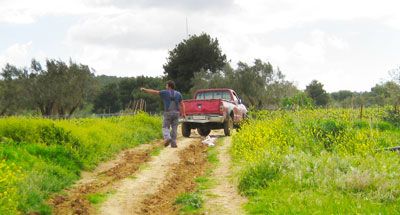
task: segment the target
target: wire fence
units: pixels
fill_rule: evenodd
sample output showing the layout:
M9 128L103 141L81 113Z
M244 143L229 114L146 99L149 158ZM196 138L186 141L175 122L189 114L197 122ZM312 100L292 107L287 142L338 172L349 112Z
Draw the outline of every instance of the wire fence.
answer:
M70 115L69 114L63 115L58 114L56 115L31 115L31 117L45 118L48 119L67 119L88 118L101 118L114 117L127 116L131 116L144 112L151 115L160 115L160 112L158 112L146 111L147 104L145 100L144 99L140 99L131 103L130 102L128 109L119 112L113 113L78 113Z

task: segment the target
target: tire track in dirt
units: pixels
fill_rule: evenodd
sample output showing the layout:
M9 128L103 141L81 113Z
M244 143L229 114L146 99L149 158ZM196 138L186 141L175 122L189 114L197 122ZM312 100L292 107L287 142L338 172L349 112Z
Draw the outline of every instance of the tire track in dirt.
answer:
M167 148L162 150L160 154L147 164L147 168L138 173L135 178L126 178L113 188L118 191L114 195L103 204L100 210L100 214L177 214L178 207L173 204L177 196L182 193L194 189L195 185L194 178L204 173L206 163L206 147L200 143L200 138L180 138L178 142L178 148Z
M219 152L218 157L219 162L218 165L211 174L211 178L216 181L216 185L206 191L205 208L205 214L212 214L210 215L219 214L234 214L236 215L245 214L243 210L242 206L246 201L246 199L238 194L236 183L234 181L232 175L232 167L231 158L229 152L231 137L226 137L220 144L217 148Z
M76 214L92 214L97 213L86 197L88 194L106 191L109 190L109 186L114 183L135 173L143 163L149 161L151 157L150 153L158 147L162 146L162 141L158 141L152 144L144 144L132 149L126 150L122 152L113 160L99 165L93 172L89 173L86 172L82 173L82 179L77 182L74 186L66 190L67 195L55 195L49 200L49 204L53 207L53 214L67 215Z
M180 207L174 204L176 197L184 193L191 192L196 188L195 178L204 174L207 166L207 147L200 143L196 144L193 144L179 154L180 161L177 165L173 167L165 182L159 190L145 199L141 203L140 210L141 214L161 215L178 214Z

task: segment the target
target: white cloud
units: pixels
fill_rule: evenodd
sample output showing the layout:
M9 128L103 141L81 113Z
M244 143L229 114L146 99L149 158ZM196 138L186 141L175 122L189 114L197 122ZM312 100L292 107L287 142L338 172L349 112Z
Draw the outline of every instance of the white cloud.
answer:
M187 10L192 12L195 11L211 10L216 9L220 10L222 7L225 11L232 6L234 0L204 0L200 1L196 0L85 0L86 3L92 5L99 5L103 6L106 5L110 5L123 8L138 8L136 7L145 8L162 8L183 10Z
M70 0L66 1L60 0L37 0L33 1L27 0L2 0L0 3L0 23L23 24L29 24L37 21L38 17L49 16L82 15L110 14L117 13L122 10L114 7L95 7L86 4L82 1L78 0Z
M288 78L297 81L302 88L313 79L321 80L331 91L337 88L366 89L365 83L369 84L380 76L377 72L382 72L382 68L393 67L394 57L390 58L381 52L381 56L373 56L376 50L369 44L362 44L369 35L359 34L360 28L368 28L368 22L373 22L380 26L389 26L394 29L400 29L399 3L394 0L371 1L367 0L338 0L332 1L310 0L251 0L185 1L137 0L133 1L123 0L72 0L68 1L56 0L1 0L0 5L0 23L35 23L42 17L47 20L53 16L76 16L79 21L70 26L64 39L60 41L68 50L59 50L59 56L71 55L74 60L87 64L103 74L132 76L141 74L160 75L169 50L185 38L185 17L189 18L189 34L205 32L218 39L223 51L234 65L239 60L252 63L255 58L259 58L281 68ZM19 45L8 44L10 50L0 51L0 61L18 62L26 66L32 56L32 45L25 46L27 61L22 60L25 52L23 46L26 41L19 41ZM356 21L367 23L353 31L359 35L352 37L344 32L349 30L339 27L328 30L333 22L339 25ZM395 52L392 44L382 44L390 52ZM358 78L360 84L346 78ZM316 25L326 24L327 28ZM41 55L48 51L43 49ZM365 60L370 64L365 66Z
M32 49L32 41L22 44L17 43L12 45L6 49L3 53L0 53L0 63L1 69L7 63L9 63L15 65L26 65L27 62L30 62L31 53Z
M152 76L157 76L161 75L163 70L162 66L165 60L167 53L161 50L134 50L114 48L110 48L88 45L79 50L73 59L79 59L79 62L92 66L95 65L94 69L96 70L98 75L103 74L118 76L137 76L141 75Z
M81 45L89 44L107 47L115 47L123 49L165 49L170 47L185 37L184 29L185 17L175 12L161 11L157 9L146 11L136 11L132 10L117 14L105 16L91 17L71 27L68 32L67 39L67 43L77 43Z

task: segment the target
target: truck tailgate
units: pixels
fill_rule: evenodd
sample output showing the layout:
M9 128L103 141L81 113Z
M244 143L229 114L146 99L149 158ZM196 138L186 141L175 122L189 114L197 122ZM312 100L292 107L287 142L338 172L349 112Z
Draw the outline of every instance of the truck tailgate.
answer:
M210 100L184 100L183 102L185 106L185 109L186 115L191 115L216 114L220 114L222 115L220 108L222 101L221 99L212 99Z

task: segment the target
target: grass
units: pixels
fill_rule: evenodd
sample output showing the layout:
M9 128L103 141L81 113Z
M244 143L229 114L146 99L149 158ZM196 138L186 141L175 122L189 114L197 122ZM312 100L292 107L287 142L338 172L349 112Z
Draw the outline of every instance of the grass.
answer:
M357 111L342 109L333 109L329 110L307 110L292 112L279 111L275 112L263 112L256 115L256 119L252 120L233 136L233 145L231 152L240 169L238 190L248 197L249 201L245 208L249 214L400 214L400 183L398 179L400 175L400 157L397 153L381 150L388 147L399 145L400 130L396 125L383 120L383 113L376 109L365 109L365 118L359 119Z
M80 171L85 170L91 170L100 162L110 159L121 150L139 145L161 137L161 119L144 114L139 114L134 116L97 119L93 118L64 120L52 120L35 118L13 117L0 119L0 160L4 160L4 165L19 171L14 171L13 180L8 180L2 184L2 177L0 181L0 203L11 198L12 204L0 204L0 214L12 214L36 212L42 214L50 214L51 210L46 201L52 194L60 192L80 178ZM0 169L0 173L8 173ZM6 195L2 190L8 190Z
M150 152L151 157L152 156L158 156L161 152L161 150L165 147L160 146L155 148Z
M111 194L109 193L95 193L87 195L87 199L88 199L90 203L96 205L96 204L100 204L106 201L108 197Z
M177 197L176 201L175 199L175 204L177 204L181 205L181 207L180 212L183 214L190 214L197 213L200 208L202 208L203 204L203 200L201 196L196 192L194 193L185 193Z
M214 165L218 164L219 160L218 159L218 152L216 148L218 147L209 147L207 153L207 161L212 164ZM221 139L218 139L217 141L217 145L221 143Z

